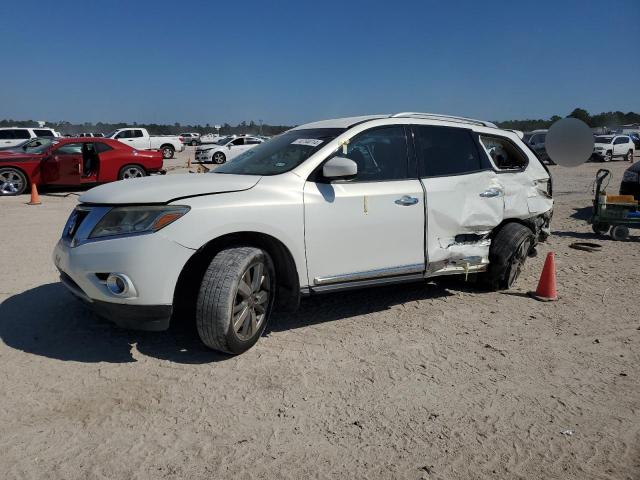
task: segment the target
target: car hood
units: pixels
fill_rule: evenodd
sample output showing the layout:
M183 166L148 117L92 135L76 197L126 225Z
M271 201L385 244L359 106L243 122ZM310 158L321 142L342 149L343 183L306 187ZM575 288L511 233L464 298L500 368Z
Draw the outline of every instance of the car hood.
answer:
M610 143L594 143L594 148L605 148L613 145Z
M83 194L80 198L80 202L95 204L164 204L178 199L199 196L248 190L257 184L261 176L222 174L210 174L184 174L146 177L119 181L96 187Z
M23 152L18 152L10 150L4 150L0 152L0 162L5 161L9 161L13 162L21 160L33 160L37 155L27 153Z

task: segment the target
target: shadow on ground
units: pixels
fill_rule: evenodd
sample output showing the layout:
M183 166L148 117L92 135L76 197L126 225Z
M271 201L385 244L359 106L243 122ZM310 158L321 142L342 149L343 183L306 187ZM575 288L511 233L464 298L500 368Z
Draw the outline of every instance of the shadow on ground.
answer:
M174 319L169 330L162 332L142 332L120 329L111 323L96 316L83 304L72 296L61 283L50 283L26 291L8 298L0 306L0 339L7 345L18 350L63 361L124 363L134 362L133 347L142 354L178 363L193 364L209 363L228 359L231 357L207 349L199 340L193 321ZM320 323L336 321L353 316L382 311L403 303L452 295L449 290L482 292L470 283L450 279L439 283L418 283L331 294L304 299L299 309L294 313L275 313L265 334L299 328Z

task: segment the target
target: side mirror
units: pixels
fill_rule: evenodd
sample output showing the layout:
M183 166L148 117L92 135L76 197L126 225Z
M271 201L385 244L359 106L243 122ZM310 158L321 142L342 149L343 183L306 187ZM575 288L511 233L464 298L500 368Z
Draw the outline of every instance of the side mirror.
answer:
M348 158L340 157L334 157L325 163L323 167L323 176L328 179L332 179L351 178L357 175L358 170L356 162Z
M231 144L228 144L227 147L230 151L232 146Z

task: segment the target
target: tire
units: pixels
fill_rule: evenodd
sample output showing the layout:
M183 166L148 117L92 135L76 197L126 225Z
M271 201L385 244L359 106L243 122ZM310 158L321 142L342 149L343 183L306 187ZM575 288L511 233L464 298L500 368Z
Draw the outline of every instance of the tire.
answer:
M174 147L170 145L163 145L161 148L164 160L173 158L175 151Z
M140 178L148 175L145 169L139 165L129 164L121 168L118 175L118 179L122 180L134 178Z
M613 227L612 226L610 233L611 236L613 240L619 241L626 240L629 236L629 228L623 225L617 225Z
M606 235L610 227L610 225L606 223L599 223L597 222L592 224L592 229L596 234L601 235Z
M276 292L275 271L273 263L269 255L261 249L250 247L234 247L220 251L212 260L204 275L198 294L196 309L196 321L198 333L203 343L209 348L231 354L240 354L252 347L258 340L266 327L274 302Z
M0 196L14 196L23 194L27 190L28 182L26 175L21 170L10 167L0 168Z
M197 144L196 140L192 140L191 142L191 146L195 146L193 147L197 146Z
M485 284L492 290L496 290L509 289L514 285L520 274L522 268L531 250L535 245L535 237L533 232L527 227L518 223L512 222L505 225L500 229L493 239L491 245L489 255L489 266L488 270L484 275Z
M625 156L625 161L627 161L633 163L633 150L629 150Z
M612 151L607 151L603 157L602 156L602 161L605 162L610 162L613 158L613 156Z
M226 157L224 153L222 152L214 152L213 156L212 154L212 159L213 163L218 164L224 164L226 161Z

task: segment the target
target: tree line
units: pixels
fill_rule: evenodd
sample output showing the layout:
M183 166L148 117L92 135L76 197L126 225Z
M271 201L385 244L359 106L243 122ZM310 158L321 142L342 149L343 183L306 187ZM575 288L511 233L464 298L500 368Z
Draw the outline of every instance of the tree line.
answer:
M201 125L183 125L177 122L173 124L139 123L135 122L131 123L120 122L118 123L92 122L76 123L61 121L59 122L47 122L47 126L55 129L63 134L77 134L85 132L107 133L119 128L130 127L139 127L148 129L152 134L162 135L169 134L177 134L185 132L197 132L201 134L216 132L214 126L209 124ZM620 111L610 112L603 112L592 116L587 110L580 108L575 108L567 117L579 118L591 127L605 127L612 128L627 124L640 123L640 114L633 112L624 113ZM239 134L248 134L272 136L283 132L293 127L285 125L274 125L244 121L234 126L227 123L222 124L219 133L224 135ZM547 119L506 120L494 122L501 128L528 131L538 129L547 128L562 117L555 115ZM31 120L18 120L9 119L0 121L0 127L38 127L37 121Z

